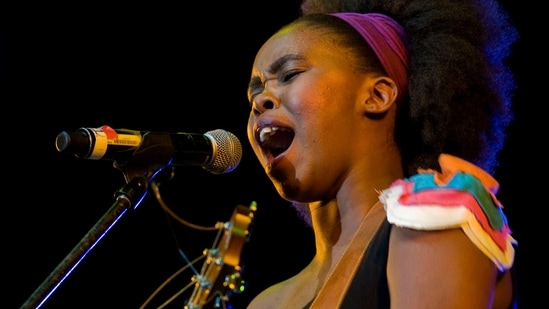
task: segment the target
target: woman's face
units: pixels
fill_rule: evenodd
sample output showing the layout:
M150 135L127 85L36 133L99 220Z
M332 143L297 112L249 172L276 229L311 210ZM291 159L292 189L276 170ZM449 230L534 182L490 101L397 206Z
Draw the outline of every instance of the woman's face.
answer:
M251 103L251 109L247 129L248 137L254 152L281 196L289 200L304 202L315 201L334 197L329 195L336 192L349 171L356 157L367 155L363 153L358 154L359 147L354 147L361 136L359 124L364 118L362 105L364 100L365 74L353 70L352 59L348 50L340 47L332 35L321 29L299 26L291 26L274 35L262 46L255 58L248 90L248 96Z

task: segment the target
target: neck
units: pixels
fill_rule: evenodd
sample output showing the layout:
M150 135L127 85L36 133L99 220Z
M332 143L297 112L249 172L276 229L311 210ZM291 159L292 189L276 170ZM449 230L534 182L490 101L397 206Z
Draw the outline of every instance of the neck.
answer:
M322 260L331 259L337 261L355 234L360 224L370 211L374 205L378 202L377 193L374 197L366 201L364 205L342 208L338 202L334 200L327 203L314 203L310 204L312 224L315 234L316 258Z

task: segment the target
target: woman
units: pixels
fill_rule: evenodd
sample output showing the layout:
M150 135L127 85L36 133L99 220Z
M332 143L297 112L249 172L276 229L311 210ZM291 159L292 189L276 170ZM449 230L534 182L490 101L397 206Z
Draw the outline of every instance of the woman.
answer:
M303 6L304 16L279 30L259 50L254 61L248 92L251 108L248 124L248 137L254 151L280 195L293 203L314 230L316 253L310 263L298 274L265 290L249 304L249 308L512 308L515 303L512 270L515 240L511 236L502 207L495 196L499 185L492 177L504 139L503 133L511 118L509 97L515 83L503 61L516 34L497 5L489 1L380 1L384 7L362 4L351 7L343 2L333 6L305 2Z

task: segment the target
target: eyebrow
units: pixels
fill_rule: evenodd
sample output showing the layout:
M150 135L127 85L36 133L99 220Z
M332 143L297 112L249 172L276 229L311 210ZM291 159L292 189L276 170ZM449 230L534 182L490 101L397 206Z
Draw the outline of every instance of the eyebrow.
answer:
M277 59L268 67L267 72L271 74L275 74L288 62L296 60L300 60L304 59L304 56L299 54L287 54Z
M287 63L291 61L300 60L304 59L304 56L299 54L287 54L277 59L266 69L269 74L275 74L280 71L281 68ZM255 76L250 79L248 86L248 92L254 89L258 89L264 86L264 83L259 76Z

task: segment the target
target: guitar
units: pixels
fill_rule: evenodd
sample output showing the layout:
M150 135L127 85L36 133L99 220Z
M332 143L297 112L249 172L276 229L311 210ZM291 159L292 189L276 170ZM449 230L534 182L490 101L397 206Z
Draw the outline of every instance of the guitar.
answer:
M193 276L193 280L195 284L193 292L184 308L185 309L216 308L224 308L223 303L228 302L231 294L242 292L244 288L244 282L241 277L240 255L243 245L249 240L251 228L257 206L255 202L252 202L249 208L241 205L236 207L230 220L224 224L224 228L223 235L217 247L203 251L207 256L202 268L200 275Z

